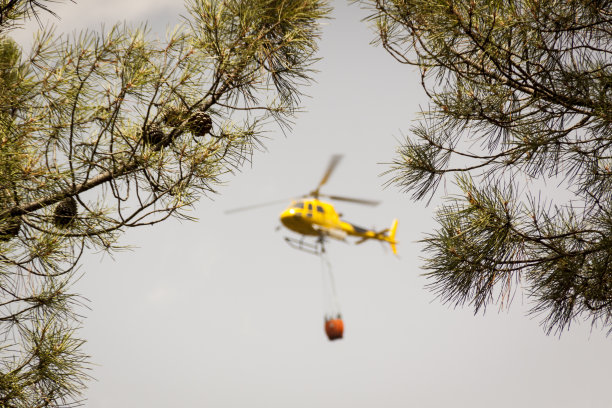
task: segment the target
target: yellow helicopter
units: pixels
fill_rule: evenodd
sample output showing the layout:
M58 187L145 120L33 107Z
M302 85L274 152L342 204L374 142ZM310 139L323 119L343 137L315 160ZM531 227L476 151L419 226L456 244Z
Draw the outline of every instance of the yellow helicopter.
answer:
M374 206L380 203L376 201L332 195L319 194L319 190L327 181L342 157L341 155L333 155L324 175L316 189L299 199L293 201L280 215L280 221L286 228L304 236L299 240L287 237L285 239L292 247L309 252L318 254L325 252L324 243L327 237L343 241L349 236L361 238L354 243L359 244L371 239L389 243L393 253L397 255L396 241L395 237L398 224L398 220L394 218L390 228L379 231L370 230L342 220L332 204L319 200L319 196L338 201L343 201ZM277 201L234 209L225 212L229 213L247 210L278 203ZM316 243L308 243L304 238L310 236L317 237Z

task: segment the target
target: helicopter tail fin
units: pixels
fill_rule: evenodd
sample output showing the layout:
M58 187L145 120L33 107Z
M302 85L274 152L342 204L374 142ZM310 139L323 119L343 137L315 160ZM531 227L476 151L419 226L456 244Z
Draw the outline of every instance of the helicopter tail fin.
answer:
M395 239L396 232L398 224L398 219L394 219L390 228L387 235L387 240L389 243L394 254L397 255L397 250L396 245L397 243Z

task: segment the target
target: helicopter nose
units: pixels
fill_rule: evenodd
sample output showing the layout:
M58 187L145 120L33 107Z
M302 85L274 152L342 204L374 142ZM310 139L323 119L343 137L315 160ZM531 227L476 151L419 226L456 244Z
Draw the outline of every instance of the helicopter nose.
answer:
M291 208L288 208L281 213L280 216L281 221L294 217L296 214L296 213L295 209Z
M300 213L293 208L289 208L285 210L280 214L280 219L282 224L289 228L297 221L296 218L300 218Z

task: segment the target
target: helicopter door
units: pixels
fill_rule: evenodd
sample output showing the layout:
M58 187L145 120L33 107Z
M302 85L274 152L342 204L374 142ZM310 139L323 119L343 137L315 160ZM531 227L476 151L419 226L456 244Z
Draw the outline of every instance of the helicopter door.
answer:
M312 203L308 203L308 207L307 205L308 210L306 215L308 216L306 217L312 218L313 216L313 207Z

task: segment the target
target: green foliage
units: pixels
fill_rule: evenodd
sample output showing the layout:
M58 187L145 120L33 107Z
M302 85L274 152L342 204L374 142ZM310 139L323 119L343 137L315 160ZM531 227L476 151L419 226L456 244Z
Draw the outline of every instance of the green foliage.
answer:
M0 305L0 407L76 406L88 378L86 360L74 331L79 322L74 310L80 299L68 291L78 275L79 260L86 248L112 250L118 247L118 238L127 228L158 223L172 216L191 220L190 208L200 198L214 192L214 187L249 159L269 124L288 126L299 106L300 89L310 81L321 20L329 10L324 0L188 0L186 21L163 40L153 38L145 27L114 26L105 32L83 32L72 37L55 36L52 30L39 32L29 53L22 52L7 35L0 39ZM39 1L5 1L0 4L2 34L47 3Z
M451 199L437 211L439 229L425 239L427 255L425 265L431 288L446 302L472 305L477 311L492 302L508 304L517 285L524 288L534 303L532 313L543 314L546 332L566 330L575 319L588 319L612 332L612 278L610 234L612 230L611 162L612 120L612 21L609 1L459 0L363 0L372 11L371 20L377 24L380 44L399 62L417 67L432 105L401 147L393 169L393 182L419 199L432 196L442 180L453 173L461 194Z
M20 25L24 21L33 17L38 19L41 11L55 15L55 13L48 7L54 3L60 3L66 1L75 1L73 0L0 0L0 34L13 29Z

